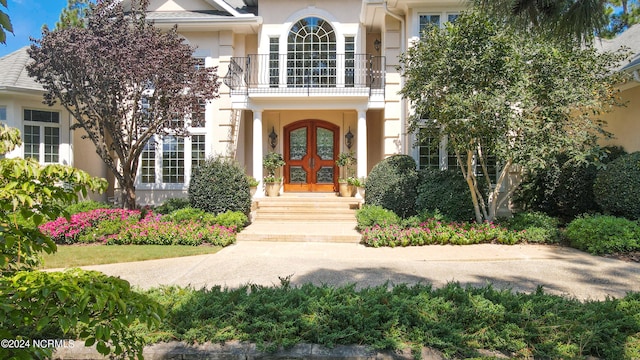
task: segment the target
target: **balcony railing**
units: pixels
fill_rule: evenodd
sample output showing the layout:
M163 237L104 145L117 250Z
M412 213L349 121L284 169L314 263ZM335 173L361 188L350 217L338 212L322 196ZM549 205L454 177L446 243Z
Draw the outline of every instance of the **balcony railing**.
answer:
M231 93L240 95L265 94L302 94L309 95L344 94L371 95L384 93L385 70L385 58L381 56L374 56L366 54L322 54L304 53L306 54L273 55L275 54L252 55L231 58L227 75L224 79L224 83L231 89Z

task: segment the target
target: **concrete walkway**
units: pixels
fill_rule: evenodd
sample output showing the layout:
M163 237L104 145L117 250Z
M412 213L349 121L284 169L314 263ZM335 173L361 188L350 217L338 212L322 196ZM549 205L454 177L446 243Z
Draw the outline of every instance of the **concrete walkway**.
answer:
M629 291L640 291L640 264L592 256L576 250L559 246L513 245L432 246L399 248L368 248L358 244L347 243L255 242L243 241L222 250L216 254L128 263L84 267L128 280L132 285L147 288L163 285L190 285L196 288L218 285L233 287L249 283L264 285L280 284L279 278L290 276L292 284L308 283L341 285L356 283L359 288L386 283L429 283L439 287L453 281L475 286L483 286L490 283L497 287L529 292L541 284L548 293L569 295L581 299L603 299L607 296L622 297Z

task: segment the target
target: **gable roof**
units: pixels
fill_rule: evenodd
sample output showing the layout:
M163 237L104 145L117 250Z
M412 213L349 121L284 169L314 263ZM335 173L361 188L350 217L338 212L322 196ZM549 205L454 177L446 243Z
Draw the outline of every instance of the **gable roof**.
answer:
M31 77L27 74L26 65L32 60L27 52L28 46L22 48L0 58L0 90L25 90L44 91L43 87Z
M621 34L612 39L601 39L597 40L596 45L599 48L605 51L616 51L624 46L630 50L632 54L629 63L622 65L619 70L632 70L640 67L640 24L636 24L631 27Z

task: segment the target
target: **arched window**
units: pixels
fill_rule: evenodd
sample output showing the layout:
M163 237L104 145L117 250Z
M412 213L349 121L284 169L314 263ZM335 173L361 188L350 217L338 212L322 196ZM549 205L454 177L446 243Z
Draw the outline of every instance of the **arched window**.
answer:
M325 20L315 17L309 17L300 20L293 25L288 34L287 57L287 85L295 87L333 87L336 83L336 36L332 26Z

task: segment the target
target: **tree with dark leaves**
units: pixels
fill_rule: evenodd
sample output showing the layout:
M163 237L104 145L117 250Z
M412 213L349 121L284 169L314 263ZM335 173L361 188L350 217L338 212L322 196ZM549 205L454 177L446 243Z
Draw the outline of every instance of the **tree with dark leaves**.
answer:
M145 20L145 12L149 0L134 0L126 11L118 0L91 3L84 27L69 26L50 31L45 28L41 40L34 40L29 52L34 61L28 67L28 73L44 86L44 102L51 105L58 102L73 115L77 122L73 127L84 129L87 137L92 141L98 154L113 174L120 187L123 207L130 208L136 207L135 182L140 156L146 144L153 142L154 135L188 136L187 128L202 117L204 108L201 104L218 97L219 82L215 67L201 68L193 55L193 48L183 42L175 27L164 33Z

